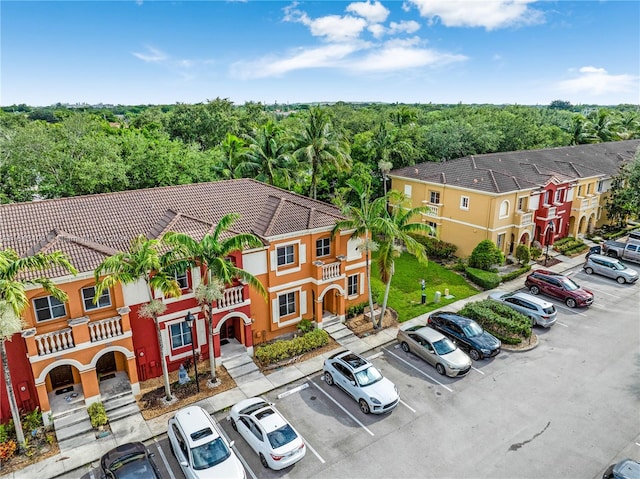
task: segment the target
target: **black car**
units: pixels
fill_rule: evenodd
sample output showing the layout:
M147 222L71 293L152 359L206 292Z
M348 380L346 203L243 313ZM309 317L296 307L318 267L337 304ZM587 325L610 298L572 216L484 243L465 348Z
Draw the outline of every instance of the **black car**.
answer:
M147 448L140 442L133 442L120 445L103 455L100 462L104 477L110 479L131 479L138 478L161 479L161 475L153 461L154 454L149 452Z
M454 341L464 350L468 351L469 355L473 360L477 360L495 356L500 353L501 341L483 329L478 323L471 319L451 312L437 312L430 315L428 319L428 325L444 334Z

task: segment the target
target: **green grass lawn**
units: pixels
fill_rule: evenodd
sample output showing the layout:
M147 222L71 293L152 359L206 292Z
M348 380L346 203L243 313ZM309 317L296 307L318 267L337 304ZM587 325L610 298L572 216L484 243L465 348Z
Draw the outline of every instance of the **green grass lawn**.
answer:
M447 269L430 260L427 267L420 265L412 255L404 253L395 260L395 273L392 279L388 302L388 306L392 308L398 312L398 321L403 322L425 313L478 293L478 291L469 285L461 276L454 272ZM374 295L374 300L381 304L384 292L384 285L378 278L378 270L374 259L372 263L372 284ZM425 279L426 287L426 305L421 305L421 279ZM436 290L441 292L441 299L439 305L433 302ZM451 299L445 299L444 295L447 287L450 295L455 296Z

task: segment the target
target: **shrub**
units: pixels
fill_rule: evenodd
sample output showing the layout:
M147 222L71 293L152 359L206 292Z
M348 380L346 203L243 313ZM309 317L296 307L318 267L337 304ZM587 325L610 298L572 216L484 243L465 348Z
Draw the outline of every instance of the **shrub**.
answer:
M522 340L531 336L531 327L530 320L520 313L496 301L487 299L485 300L468 303L458 314L474 319L477 322L484 328L502 341L508 344L519 344Z
M533 245L530 249L530 251L531 259L535 261L536 260L540 257L542 253L542 249L538 247L534 246Z
M44 425L43 424L42 419L42 415L38 407L30 413L26 414L23 420L23 424L22 424L24 432L30 433L35 430Z
M90 405L87 409L90 419L92 426L95 428L106 425L108 422L108 417L104 406L102 402L95 402Z
M421 244L425 246L425 251L428 258L443 259L447 259L452 258L457 250L457 246L453 244L432 237L419 234L411 234L412 237Z
M347 318L351 318L361 314L363 313L365 308L368 304L368 302L365 302L357 304L348 307L346 315L347 315Z
M315 329L302 336L288 340L278 340L272 343L258 347L255 353L255 358L264 365L267 365L293 357L318 348L326 345L329 341L329 335L324 329Z
M500 276L496 273L468 267L465 271L468 278L474 283L486 289L492 289L496 287L500 284Z
M475 268L487 271L492 267L503 263L503 254L491 240L483 240L475 247L469 259L469 266Z
M0 443L0 465L4 461L8 460L14 455L17 448L17 444L15 440L10 439Z
M527 264L517 270L505 274L500 277L502 282L504 282L512 280L531 270L531 265Z
M305 334L309 332L313 329L313 323L308 319L302 319L298 324L296 328L304 334Z
M520 244L516 246L515 256L520 264L528 264L531 259L530 248L526 245Z

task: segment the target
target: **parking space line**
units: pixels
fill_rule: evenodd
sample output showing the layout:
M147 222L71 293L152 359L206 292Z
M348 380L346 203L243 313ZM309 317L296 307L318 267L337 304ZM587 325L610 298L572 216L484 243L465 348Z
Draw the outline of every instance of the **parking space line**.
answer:
M391 351L386 349L384 349L387 353L391 354L399 360L403 362L407 365L414 369L426 377L430 379L439 385L451 392L453 392L454 391L444 384L440 382L423 371L402 358L397 355Z
M309 448L313 453L320 461L321 463L325 464L325 461L316 451L308 442L307 440L303 438L303 440L307 448Z
M401 401L401 398L399 402L401 403L409 409L414 413L416 413L416 410L414 409L402 400Z
M486 374L482 371L472 366L472 369L477 372L483 375L484 375Z
M559 321L556 321L555 325L556 324L557 324L561 326L566 327L568 328L569 326L568 325L563 323Z
M370 361L379 357L383 355L382 351L377 353L375 353L365 358L366 359Z
M594 291L600 294L604 294L610 296L611 296L617 299L623 299L623 298L617 295L612 294L605 291L594 288L590 285L589 284L589 289Z
M569 308L562 305L556 304L555 303L556 308L559 308L563 310L572 312L575 314L581 315L584 316L588 316L585 314L580 312L575 309Z
M361 422L341 405L318 385L314 382L310 380L311 383L321 392L329 399L341 409L358 424L366 431L372 436L376 435L370 430ZM322 377L324 378L324 374Z
M155 437L154 439L155 444L156 442L156 446L161 457L168 472L171 479L175 479L175 477L166 457L157 439Z

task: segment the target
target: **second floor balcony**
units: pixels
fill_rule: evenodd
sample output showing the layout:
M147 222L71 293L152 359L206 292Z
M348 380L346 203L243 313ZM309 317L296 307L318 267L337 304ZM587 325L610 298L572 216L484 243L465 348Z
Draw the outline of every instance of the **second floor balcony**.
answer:
M244 291L245 287L241 285L229 288L225 288L223 292L223 297L219 300L218 300L214 311L219 311L223 310L230 309L240 304L244 303L246 299Z
M533 223L533 213L529 212L519 212L517 213L516 214L516 223L521 227L527 226Z
M325 263L324 261L318 260L313 263L316 268L316 272L315 276L317 280L324 281L330 281L338 278L342 276L342 266L341 268L342 261L333 261L329 263ZM338 259L343 258L344 257L338 257Z

